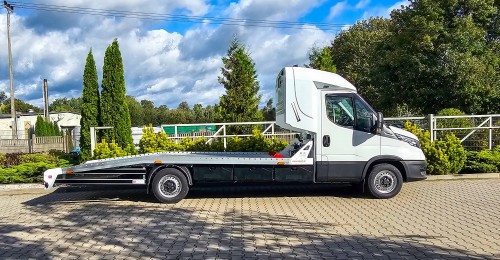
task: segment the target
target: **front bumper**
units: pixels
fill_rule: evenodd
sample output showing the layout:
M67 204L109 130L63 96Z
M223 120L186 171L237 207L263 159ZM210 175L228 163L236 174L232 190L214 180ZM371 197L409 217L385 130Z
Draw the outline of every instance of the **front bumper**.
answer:
M48 189L53 187L57 176L62 174L62 169L60 168L56 168L54 169L50 169L45 171L44 174L44 187Z
M426 171L427 165L425 161L401 161L406 171L406 181L410 182L413 181L425 180L427 178L426 175Z

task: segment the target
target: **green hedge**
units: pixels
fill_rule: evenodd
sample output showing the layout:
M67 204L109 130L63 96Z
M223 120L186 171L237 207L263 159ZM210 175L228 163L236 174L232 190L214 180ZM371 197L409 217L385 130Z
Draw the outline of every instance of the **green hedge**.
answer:
M493 150L483 150L479 152L477 151L467 151L467 159L461 173L481 173L498 172L500 168L500 146L498 146Z
M0 184L40 182L43 180L43 172L46 170L51 168L64 167L71 165L75 163L67 154L57 151L51 151L47 153L25 154L18 153L10 154L0 154Z
M416 135L421 143L421 147L426 157L427 167L427 172L430 174L435 174L439 175L452 174L460 172L466 160L466 152L459 140L453 133L448 133L442 138L431 142L429 131L424 131L417 126L408 121L406 123L404 128Z

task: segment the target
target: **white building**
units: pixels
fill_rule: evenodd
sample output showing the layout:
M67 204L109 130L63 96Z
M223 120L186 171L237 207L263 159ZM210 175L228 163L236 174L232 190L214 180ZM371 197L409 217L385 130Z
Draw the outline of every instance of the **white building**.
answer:
M77 114L64 112L65 113L50 113L50 122L56 122L60 129L67 129L72 130L80 127L80 123L81 115ZM35 126L38 114L31 114L18 114L17 121L17 135L18 139L28 139L28 134L30 128ZM10 114L4 114L0 116L0 139L12 139L12 123L13 121Z

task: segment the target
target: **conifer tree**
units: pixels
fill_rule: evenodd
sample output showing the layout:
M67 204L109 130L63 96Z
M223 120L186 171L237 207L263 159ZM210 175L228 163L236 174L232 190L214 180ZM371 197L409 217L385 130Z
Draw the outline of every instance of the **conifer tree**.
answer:
M35 136L45 136L45 124L43 117L39 115L37 118L35 125Z
M83 75L83 88L81 108L81 118L80 123L81 127L80 140L80 144L82 159L86 160L90 158L91 151L90 138L90 127L97 127L99 124L99 113L100 109L99 102L99 90L98 77L95 62L93 57L92 50L90 50L87 57L86 64Z
M219 82L225 87L226 93L220 99L220 108L219 106L220 117L223 122L237 122L260 121L264 118L258 107L261 97L258 93L260 87L258 81L254 63L244 45L234 38L231 43L227 51L227 56L222 58L224 66L221 69L222 77L218 78ZM233 129L235 133L243 132L239 127L238 129Z
M100 113L101 123L102 126L111 126L114 128L103 131L102 138L110 142L114 140L117 144L123 148L134 145L131 133L131 122L127 100L124 75L124 70L120 51L118 41L115 39L112 44L107 47L104 58L102 85L100 104L101 109Z

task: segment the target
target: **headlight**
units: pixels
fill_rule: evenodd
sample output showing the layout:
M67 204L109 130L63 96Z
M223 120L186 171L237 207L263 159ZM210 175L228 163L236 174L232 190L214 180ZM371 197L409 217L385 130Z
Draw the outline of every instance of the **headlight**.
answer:
M396 137L400 140L406 142L411 145L418 148L421 148L421 144L420 144L419 140L403 135L396 133L395 132Z

